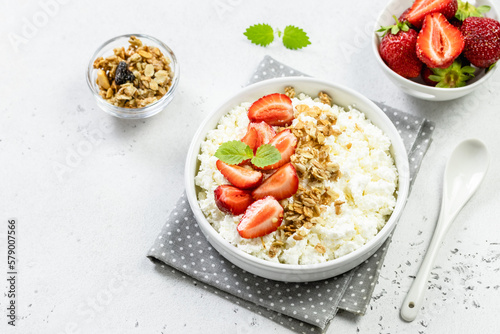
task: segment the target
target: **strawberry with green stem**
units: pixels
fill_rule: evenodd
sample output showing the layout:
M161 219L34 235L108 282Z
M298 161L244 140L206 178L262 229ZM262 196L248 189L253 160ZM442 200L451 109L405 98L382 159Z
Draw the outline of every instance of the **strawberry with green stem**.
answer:
M462 66L462 62L458 59L453 62L453 64L447 68L443 69L437 68L431 68L425 67L422 73L422 78L426 83L436 87L443 88L451 88L462 87L466 85L466 81L474 77L475 68L468 66Z
M418 58L416 54L417 32L413 29L410 28L407 22L401 22L394 16L396 23L395 25L387 26L383 26L376 32L383 32L383 37L379 47L379 50L381 57L384 61L393 71L406 78L414 78L419 76L422 68L422 63Z

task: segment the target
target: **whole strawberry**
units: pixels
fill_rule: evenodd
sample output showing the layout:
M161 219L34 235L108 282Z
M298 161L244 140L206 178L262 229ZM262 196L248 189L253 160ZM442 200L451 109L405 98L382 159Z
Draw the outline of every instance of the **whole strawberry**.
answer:
M418 33L409 27L406 22L399 22L395 15L396 25L386 27L382 27L377 32L384 32L384 34L379 49L380 54L385 63L394 71L405 78L414 78L419 76L422 68L422 63L418 58L416 52L416 46Z
M490 18L480 17L468 17L463 22L461 30L465 42L464 53L465 57L476 67L485 68L489 67L500 59L500 22Z

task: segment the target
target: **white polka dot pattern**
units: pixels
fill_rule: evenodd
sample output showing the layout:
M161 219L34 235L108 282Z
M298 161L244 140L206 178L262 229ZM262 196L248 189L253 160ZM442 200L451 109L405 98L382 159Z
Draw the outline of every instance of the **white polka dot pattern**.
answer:
M363 314L369 304L378 275L390 242L390 237L372 257L356 268L343 275L322 281L307 283L287 283L274 281L255 276L235 266L220 255L207 241L197 225L184 193L172 211L165 225L148 254L149 258L157 263L167 273L171 272L188 280L194 278L193 283L222 297L293 330L299 333L307 333L322 332L339 308L358 314ZM404 113L384 105L379 104L394 123L402 136L409 153L412 183L431 140L434 125L425 119ZM282 64L266 55L249 83L280 76L303 76L306 75Z

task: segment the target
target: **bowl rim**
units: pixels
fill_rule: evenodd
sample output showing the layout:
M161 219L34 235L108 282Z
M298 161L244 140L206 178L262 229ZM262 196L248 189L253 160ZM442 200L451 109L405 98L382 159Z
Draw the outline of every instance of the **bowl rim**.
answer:
M450 92L456 93L470 91L481 85L492 76L498 66L495 66L489 70L485 75L473 83L462 87L455 87L454 89L429 86L413 81L398 74L388 67L381 57L379 51L379 47L381 39L376 30L380 29L382 19L385 15L384 14L389 10L391 5L395 3L398 3L402 0L390 0L387 4L380 12L375 22L373 30L372 50L379 65L382 66L383 70L394 78L408 85L412 88L420 91L425 90L439 94L440 93L446 94ZM491 7L490 12L494 14L493 17L498 20L499 14L493 2L488 0L479 0L477 1L486 2ZM410 4L411 4L411 0L407 0Z
M114 114L120 114L133 116L134 115L139 115L147 112L151 109L161 104L171 96L173 95L178 85L180 72L180 67L175 54L171 48L160 40L150 35L139 33L128 33L130 34L125 34L114 37L104 42L98 47L89 60L86 72L86 82L94 97L102 103L105 103ZM124 108L113 105L101 97L93 82L92 77L93 69L93 64L99 53L108 45L122 38L130 38L132 35L139 38L151 40L159 45L167 51L173 64L173 71L174 75L172 79L173 83L167 93L158 100L141 108Z
M218 241L218 245L223 247L225 251L232 253L244 262L273 271L290 270L298 274L304 274L314 271L325 271L334 268L348 265L351 261L381 246L395 227L406 203L409 191L409 166L407 153L401 137L394 125L383 111L373 102L359 93L343 85L320 79L308 77L282 77L262 81L248 86L229 97L209 114L199 126L191 142L186 159L185 170L185 180L186 194L191 208L198 223L207 229L201 228L209 242L214 238ZM231 100L238 98L240 103L244 102L244 96L267 85L276 84L292 84L296 82L314 83L345 92L369 105L384 121L398 139L395 144L391 139L391 146L406 156L400 160L402 170L398 169L398 196L393 212L382 229L369 241L354 251L339 258L316 264L291 264L277 263L258 258L243 251L229 243L215 230L205 217L198 203L195 183L191 171L196 168L200 146L196 144L201 135L204 139L207 134L202 132L207 125ZM206 235L206 231L211 235Z

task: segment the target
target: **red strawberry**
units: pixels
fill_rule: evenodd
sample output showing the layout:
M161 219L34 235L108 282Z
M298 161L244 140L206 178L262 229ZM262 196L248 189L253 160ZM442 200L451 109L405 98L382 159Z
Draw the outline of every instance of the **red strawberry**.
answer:
M253 122L248 125L248 129L246 135L240 140L249 146L255 153L260 146L264 144L268 144L272 138L276 135L276 133L273 128L266 123L262 122L258 123Z
M414 26L419 28L422 26L424 19L428 14L435 13L442 13L447 19L451 19L455 14L457 10L458 6L457 0L416 0L413 4L409 11L406 15L406 19Z
M269 196L257 201L250 205L241 219L237 227L237 230L241 237L247 239L265 236L270 233L276 231L281 224L284 210L277 200L270 196Z
M215 202L217 206L221 211L235 215L239 215L245 212L246 210L254 201L250 193L246 191L242 190L230 185L221 185L214 190Z
M262 170L267 170L276 169L284 165L289 162L291 157L295 152L297 145L298 141L296 137L292 133L290 129L285 129L276 135L268 144L275 146L281 154L281 159L277 163L260 168L255 168Z
M251 123L250 122L249 127L254 127L258 134L257 148L261 146L261 145L268 144L276 134L276 133L272 127L265 122L261 122L259 123Z
M406 78L413 78L419 76L422 68L422 63L418 58L416 54L416 46L418 33L414 30L409 28L407 23L399 22L394 15L396 21L396 25L381 27L378 32L384 31L384 37L383 37L379 48L381 57L384 61L393 71Z
M280 168L273 174L268 178L257 188L251 193L255 200L261 199L267 196L272 196L278 201L289 197L296 193L298 189L299 184L299 180L296 171L294 167L290 162Z
M461 53L464 48L464 39L459 29L450 24L444 16L440 13L433 13L426 16L421 30L418 35L417 44L417 55L421 61L431 68L448 68L453 62Z
M267 95L261 98L252 104L248 111L248 117L251 122L261 122L263 121L272 126L285 126L290 125L293 120L293 108L291 99L283 94L276 93Z
M474 65L481 68L486 68L497 62L500 58L500 22L490 18L478 17L469 17L464 20L461 30L465 41L464 56Z
M257 130L254 128L249 126L245 135L240 141L248 145L254 152L255 153L257 149L257 143L259 139Z
M261 172L234 165L227 164L220 160L215 163L217 168L231 184L238 188L243 189L252 189L258 186L262 182L263 176Z

